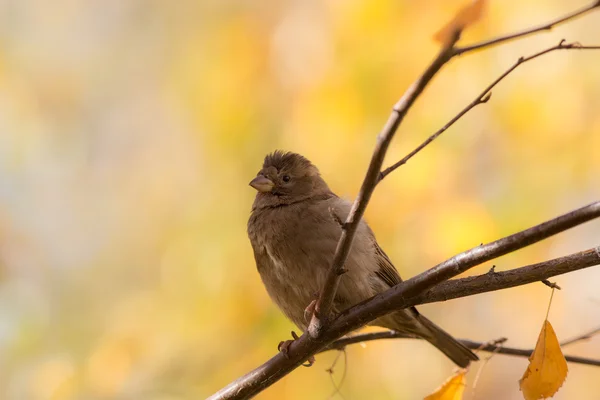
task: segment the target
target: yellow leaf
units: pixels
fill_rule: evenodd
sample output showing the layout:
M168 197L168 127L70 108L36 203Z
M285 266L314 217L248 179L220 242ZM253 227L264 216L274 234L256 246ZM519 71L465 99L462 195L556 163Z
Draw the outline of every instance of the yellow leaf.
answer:
M465 376L466 370L462 369L450 378L440 387L433 393L427 396L424 400L461 400L463 395L464 389L466 385L466 380Z
M463 30L476 22L481 18L486 1L487 0L472 0L469 4L464 6L455 14L454 18L445 25L434 35L434 39L440 43L445 44L452 40L456 34L460 35Z
M529 359L530 363L520 382L520 388L526 400L534 400L552 397L559 389L562 385L566 377L568 370L566 361L562 353L559 342L553 329L548 320L545 320L534 351Z

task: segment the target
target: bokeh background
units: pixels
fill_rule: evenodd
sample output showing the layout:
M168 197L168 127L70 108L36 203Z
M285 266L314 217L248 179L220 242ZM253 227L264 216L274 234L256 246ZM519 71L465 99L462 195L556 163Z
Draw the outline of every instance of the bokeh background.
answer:
M438 46L430 39L462 3L454 0L284 1L0 0L0 399L200 399L268 359L293 327L269 301L257 274L245 230L254 192L248 185L267 153L277 148L298 151L313 160L337 194L354 198L378 134L393 104L434 55ZM495 89L491 102L472 111L422 154L389 177L377 190L365 215L383 247L407 278L465 249L512 233L600 198L600 52L556 52L523 66ZM406 120L390 150L386 165L401 157L450 118L519 57L566 40L600 45L600 12L535 37L456 59L436 78ZM336 399L417 399L432 391L452 373L453 365L429 345L409 340L381 342L347 348L346 378ZM484 341L506 336L512 346L533 348L547 308L550 289L540 284L422 307L422 312L458 337ZM600 326L600 269L592 268L555 279L564 289L555 294L550 317L560 340ZM562 15L587 1L530 0L526 1L492 1L483 20L465 35L463 44L530 26ZM500 271L600 245L600 221L595 221L493 262ZM327 399L335 391L327 370L336 354L319 355L315 367L299 369L260 395L260 399ZM475 391L478 399L521 399L517 382L526 367L527 359L495 356L482 372ZM600 391L599 368L573 365L557 399L596 399ZM569 347L565 352L600 358L600 337ZM340 360L332 377L338 383L345 368ZM467 376L471 386L477 372L477 364ZM473 274L487 271L492 263L471 270Z

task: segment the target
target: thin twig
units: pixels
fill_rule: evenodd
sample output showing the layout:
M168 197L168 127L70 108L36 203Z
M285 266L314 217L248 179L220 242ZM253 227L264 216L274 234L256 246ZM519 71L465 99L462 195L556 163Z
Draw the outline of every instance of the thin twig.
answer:
M337 393L343 399L344 397L340 391L343 384L345 380L347 372L347 355L346 350L343 348L339 350L339 351L330 368L325 371L329 373L331 382L334 387L334 391L329 397L329 399L333 398ZM335 367L339 359L343 353L344 359L344 366L341 379L340 379L339 383L336 384L333 376Z
M588 12L596 8L600 7L600 0L597 0L587 6L545 24L526 29L522 31L495 38L470 45L454 48L454 55L460 55L469 52L482 49L533 34L542 31L548 31L558 25L583 15Z
M533 349L521 349L508 347L501 345L497 345L495 346L486 346L480 349L481 351L490 352L496 352L499 354L509 355L523 357L528 357L532 355ZM579 364L595 366L600 366L600 360L581 357L577 356L565 355L565 359L569 362ZM470 346L475 346L481 344L478 342L474 342L467 340L460 340L466 347L474 348Z
M405 338L406 339L419 339L419 337L415 335L407 334L409 333L398 332L391 330L386 331L374 332L362 334L358 334L346 336L335 341L320 351L320 353L332 350L340 350L351 344L376 340Z
M491 354L486 357L484 357L478 369L472 385L472 396L471 394L472 399L475 399L476 390L478 382L482 373L484 369L488 363L495 355L499 353L500 349L503 347L503 343L508 339L502 338L497 340L496 340L483 344L480 348L476 349L479 350L490 345L497 346L496 350L491 352Z
M379 179L380 170L387 150L399 126L414 103L431 80L450 59L453 47L458 39L459 32L456 32L453 39L444 46L422 75L410 86L396 104L387 122L382 131L378 136L377 141L366 175L348 216L344 224L325 283L320 293L308 330L311 338L319 338L330 314L337 289L344 269L344 265L350 250L356 230Z
M591 339L594 336L600 333L600 327L586 333L575 337L564 341L561 343L561 347L567 346L573 344L577 342Z
M479 96L456 115L440 129L433 134L417 147L403 158L391 166L382 171L379 176L379 181L383 180L385 177L399 167L407 163L411 158L417 154L449 128L463 116L478 105L486 103L491 98L491 93Z
M449 300L488 292L501 290L536 282L551 277L568 273L600 264L600 257L593 248L566 256L534 264L492 274L488 273L476 276L445 281L414 297L412 302L416 304L422 304Z
M527 57L521 57L508 69L488 86L470 103L465 107L440 129L430 136L422 143L403 158L381 172L379 176L379 181L383 180L389 174L399 167L403 165L437 138L462 117L478 105L486 103L492 95L491 90L499 83L517 68L521 65L525 63L548 53L558 50L570 50L574 49L581 50L595 50L600 48L600 46L583 46L578 43L565 43L564 38L559 44L551 47Z
M385 339L404 339L408 338L415 339L421 339L419 338L410 336L405 334L393 331L381 331L362 334L357 334L345 337L334 342L329 346L321 351L322 352L339 349L347 346L353 344ZM457 339L464 345L471 349L492 353L525 357L529 357L534 349L522 349L503 346L504 340L500 340L488 342L480 342L463 339ZM573 363L589 365L600 366L600 360L566 355L566 360Z
M553 289L556 289L561 290L561 288L558 284L551 282L550 281L546 279L542 279L540 282L549 287Z

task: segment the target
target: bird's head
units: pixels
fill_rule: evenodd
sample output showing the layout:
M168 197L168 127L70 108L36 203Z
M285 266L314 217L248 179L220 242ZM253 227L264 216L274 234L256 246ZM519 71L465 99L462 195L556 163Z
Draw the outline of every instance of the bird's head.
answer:
M315 196L330 193L328 186L321 177L317 168L307 159L299 154L277 150L265 157L262 168L249 185L258 191L253 208L273 207L295 203Z

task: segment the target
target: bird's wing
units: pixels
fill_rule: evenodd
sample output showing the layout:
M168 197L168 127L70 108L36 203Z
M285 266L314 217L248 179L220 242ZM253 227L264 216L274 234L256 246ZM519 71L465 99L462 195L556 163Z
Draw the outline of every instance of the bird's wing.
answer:
M402 281L402 280L398 272L388 257L378 244L374 237L373 239L373 243L375 250L376 255L376 259L379 269L375 272L377 276L383 280L387 284L391 287L396 285Z
M269 271L273 269L273 262L271 258L266 251L265 247L260 248L252 242L252 246L256 264L258 272Z
M375 267L373 272L386 284L390 287L394 286L402 281L402 280L398 272L388 257L378 244L374 234L368 225L363 221L361 221L363 235L365 235L371 240L374 251L374 257L377 265ZM351 203L344 199L335 197L337 198L329 200L330 209L335 211L336 218L341 226L341 221L345 221L351 208ZM356 235L361 235L361 228L359 225L359 230Z
M381 280L391 287L399 284L402 280L398 272L388 257L378 244L373 235L373 239L376 259L379 268L375 273ZM380 325L392 329L407 332L422 334L422 325L416 321L420 318L420 314L416 308L413 306L390 315L392 315L394 321L393 325Z

